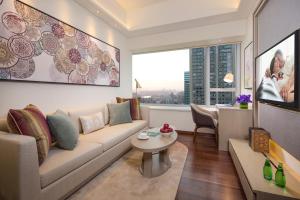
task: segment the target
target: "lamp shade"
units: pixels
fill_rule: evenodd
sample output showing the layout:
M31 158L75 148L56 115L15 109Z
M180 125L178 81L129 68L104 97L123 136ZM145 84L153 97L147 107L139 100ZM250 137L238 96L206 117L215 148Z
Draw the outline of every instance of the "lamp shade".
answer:
M234 75L230 72L229 72L224 76L224 80L223 78L224 82L228 83L232 83L234 80Z
M138 79L135 79L136 87L137 88L142 88L140 84L137 80Z

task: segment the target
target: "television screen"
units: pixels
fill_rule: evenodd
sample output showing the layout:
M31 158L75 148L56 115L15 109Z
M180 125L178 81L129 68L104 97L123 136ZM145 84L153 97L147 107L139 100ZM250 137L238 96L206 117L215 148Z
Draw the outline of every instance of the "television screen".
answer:
M297 82L295 69L296 65L295 60L295 51L297 32L294 33L256 58L256 67L257 77L256 81L257 87L257 91L256 96L259 101L274 103L278 105L286 106L296 108L297 106L297 97L298 93L296 89L296 82Z

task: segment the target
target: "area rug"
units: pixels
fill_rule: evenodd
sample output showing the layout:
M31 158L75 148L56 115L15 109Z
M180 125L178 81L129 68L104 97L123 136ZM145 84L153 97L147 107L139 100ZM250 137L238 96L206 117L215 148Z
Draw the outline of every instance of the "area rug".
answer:
M172 162L171 168L161 176L152 178L146 178L141 175L138 169L140 165L142 157L142 153L134 149L130 151L104 171L97 176L68 198L70 200L93 200L95 199L100 200L104 199L115 200L141 200L139 199L148 200L175 200L176 195L187 154L189 149L181 143L177 142L170 147L170 158Z

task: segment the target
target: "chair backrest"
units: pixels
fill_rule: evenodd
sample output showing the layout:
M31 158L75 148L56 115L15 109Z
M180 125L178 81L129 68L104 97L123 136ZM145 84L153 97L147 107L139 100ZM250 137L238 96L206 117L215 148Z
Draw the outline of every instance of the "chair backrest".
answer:
M196 105L195 104L191 104L191 108L193 120L197 127L204 127L215 128L215 126L212 115L208 112L210 111L205 111L205 110L200 108Z

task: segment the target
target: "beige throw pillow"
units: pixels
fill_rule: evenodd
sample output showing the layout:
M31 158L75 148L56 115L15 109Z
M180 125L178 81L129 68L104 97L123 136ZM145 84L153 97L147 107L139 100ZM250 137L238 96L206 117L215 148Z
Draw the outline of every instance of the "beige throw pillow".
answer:
M105 126L103 113L101 112L95 114L86 116L80 116L80 119L83 131L83 134L87 134L100 129L104 127Z

